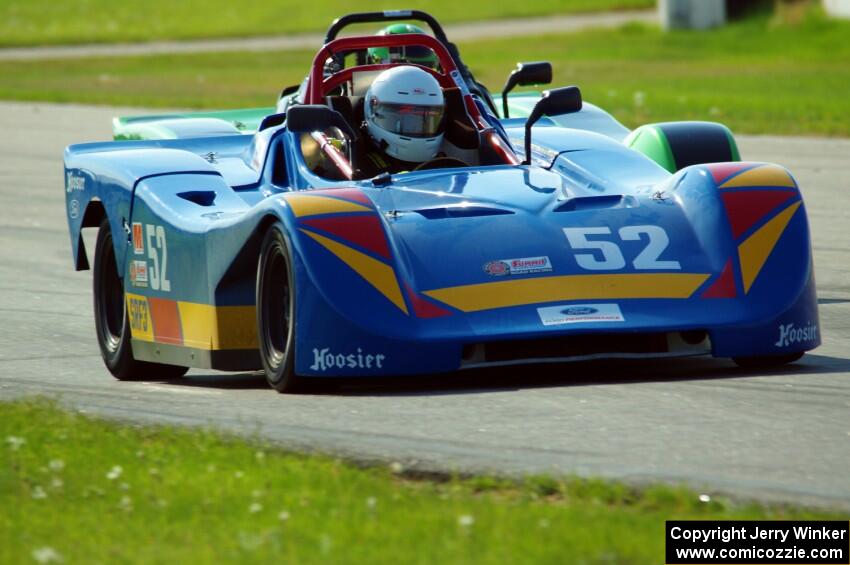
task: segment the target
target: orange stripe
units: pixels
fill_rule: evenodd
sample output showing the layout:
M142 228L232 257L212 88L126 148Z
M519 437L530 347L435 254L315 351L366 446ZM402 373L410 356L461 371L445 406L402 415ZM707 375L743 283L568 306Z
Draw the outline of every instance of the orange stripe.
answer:
M180 316L178 309L177 302L173 300L152 297L148 299L150 307L153 326L154 340L157 342L178 345L183 345L183 340Z

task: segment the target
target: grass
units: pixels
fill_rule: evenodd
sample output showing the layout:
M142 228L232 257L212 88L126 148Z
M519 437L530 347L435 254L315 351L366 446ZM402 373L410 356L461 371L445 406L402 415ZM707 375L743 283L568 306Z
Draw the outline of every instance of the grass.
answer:
M498 88L518 60L552 60L556 84L578 84L586 99L603 107L631 128L645 122L687 119L706 119L724 122L737 132L850 136L850 42L850 21L828 20L817 12L812 12L796 24L775 24L766 15L750 18L715 31L664 33L655 28L633 24L617 30L597 30L525 40L518 38L465 43L460 46L465 60L484 83ZM271 106L282 86L299 83L307 71L313 52L213 53L209 54L28 62L0 62L0 99L95 103L145 107L218 109L240 107Z
M506 64L513 59L533 60L548 59L553 62L556 83L580 85L586 99L600 105L631 128L643 123L690 119L721 121L739 133L808 134L850 136L850 65L845 64L850 58L850 21L830 20L815 10L797 24L777 23L765 16L756 16L711 32L683 31L668 33L642 25L628 25L619 30L587 32L514 45L507 42L486 41L463 46L464 57L484 84L502 84Z
M225 0L183 0L179 2L164 0L67 0L59 3L54 0L4 0L0 5L0 45L59 44L249 36L325 30L333 19L347 12L417 7L417 3L408 1L363 0L346 8L332 0L320 0L307 3L293 0L248 0L240 2ZM444 22L535 16L562 13L652 7L655 0L537 0L533 2L511 2L430 0L424 8Z
M257 441L244 441L209 431L118 424L88 417L40 399L0 403L0 563L19 563L54 555L67 562L150 563L288 562L293 563L656 563L662 561L665 519L839 519L826 512L735 503L720 497L703 503L697 493L682 487L657 486L641 490L608 481L533 477L519 483L488 477L435 482L409 479L388 468L359 468L332 458L288 453Z

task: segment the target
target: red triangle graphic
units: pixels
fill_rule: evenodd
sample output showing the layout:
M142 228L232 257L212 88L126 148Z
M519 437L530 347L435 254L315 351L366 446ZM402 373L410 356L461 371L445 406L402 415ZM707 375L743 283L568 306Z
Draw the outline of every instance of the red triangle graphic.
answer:
M342 188L340 189L326 189L311 191L311 193L318 194L325 196L335 197L362 204L372 207L373 204L369 197L359 189L355 188Z
M411 304L417 317L422 318L434 318L453 314L452 312L438 306L416 294L409 286L405 284Z
M796 191L786 190L741 190L737 191L722 191L720 195L726 209L731 225L734 239L736 239L760 220L768 213L797 194Z
M731 258L726 263L717 279L712 284L701 296L703 298L735 298L737 294Z
M373 214L359 214L355 215L305 219L302 223L334 235L347 241L355 244L387 259L391 258L390 250L379 217Z
M730 162L726 163L716 163L707 165L709 171L712 175L716 184L719 185L730 177L735 174L754 167L754 164L745 162Z

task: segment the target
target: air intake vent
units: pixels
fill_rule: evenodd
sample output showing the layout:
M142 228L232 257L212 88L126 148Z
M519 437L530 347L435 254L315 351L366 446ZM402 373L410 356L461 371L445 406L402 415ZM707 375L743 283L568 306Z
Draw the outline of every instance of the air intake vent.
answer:
M605 353L662 353L667 351L667 339L664 333L644 334L588 334L536 340L494 342L484 344L484 354L485 362L495 362L516 360L526 358L554 358L590 355Z
M615 357L655 357L701 355L710 353L711 345L707 333L701 330L683 332L631 333L601 333L569 335L529 340L514 340L468 344L463 347L462 366L466 367L523 362L537 362L547 360L561 360Z
M198 191L190 191L178 193L179 197L201 206L207 207L212 205L216 197L216 193L213 191L208 191L200 190Z
M638 206L637 200L633 196L619 195L604 195L602 196L595 196L571 198L563 202L556 207L554 211L559 212L565 212L591 210L596 209L630 208Z
M470 217L504 215L515 214L512 211L503 209L484 206L448 206L444 207L425 208L414 211L429 219L466 218Z

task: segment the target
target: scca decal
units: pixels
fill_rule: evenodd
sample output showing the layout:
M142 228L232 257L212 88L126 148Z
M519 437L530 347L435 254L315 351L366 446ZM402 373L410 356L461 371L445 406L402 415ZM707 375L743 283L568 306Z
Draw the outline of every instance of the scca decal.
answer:
M151 325L147 300L134 298L128 298L128 313L131 329L135 332L146 334L151 332Z

